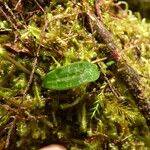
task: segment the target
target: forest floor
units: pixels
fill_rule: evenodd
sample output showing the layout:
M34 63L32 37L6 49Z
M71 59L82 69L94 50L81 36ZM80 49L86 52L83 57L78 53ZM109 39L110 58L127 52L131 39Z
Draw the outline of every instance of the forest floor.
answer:
M150 148L150 133L149 131L150 123L150 23L138 13L134 13L128 9L128 4L122 1L118 2L111 0L100 2L97 0L71 0L53 1L43 0L12 0L4 1L0 0L0 150L36 150L44 146L51 144L61 144L70 150L101 150L114 149L112 150L140 149L144 150Z

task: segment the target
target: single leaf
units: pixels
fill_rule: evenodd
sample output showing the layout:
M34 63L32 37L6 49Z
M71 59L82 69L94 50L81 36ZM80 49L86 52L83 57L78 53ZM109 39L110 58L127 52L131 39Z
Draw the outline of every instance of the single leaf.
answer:
M54 70L48 73L47 74L44 79L43 82L43 86L46 88L54 90L65 90L74 88L86 83L94 81L98 79L100 75L100 72L97 65L86 61L79 61L81 62L77 62L70 64L69 65L57 68Z

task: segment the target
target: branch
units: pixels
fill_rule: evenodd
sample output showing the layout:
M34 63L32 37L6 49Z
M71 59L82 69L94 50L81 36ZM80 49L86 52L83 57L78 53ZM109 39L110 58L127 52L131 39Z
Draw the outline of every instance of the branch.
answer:
M110 59L112 59L116 62L116 66L114 70L113 69L114 74L118 77L122 79L131 92L131 93L134 98L135 102L137 105L140 111L146 120L148 126L150 126L150 100L146 97L144 95L144 89L145 87L140 83L140 79L141 79L137 72L131 67L130 67L121 55L121 51L116 45L111 34L106 28L101 21L99 21L95 15L88 12L89 13L83 13L81 14L84 24L85 27L91 34L92 32L96 40L100 43L103 41L106 44L107 48L105 51L106 56Z

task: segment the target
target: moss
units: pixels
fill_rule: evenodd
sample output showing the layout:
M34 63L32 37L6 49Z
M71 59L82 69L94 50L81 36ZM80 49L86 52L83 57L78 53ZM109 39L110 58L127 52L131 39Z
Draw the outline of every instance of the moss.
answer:
M53 143L59 143L63 144L69 149L76 147L80 149L95 150L99 148L104 149L135 149L138 147L144 149L149 147L149 131L147 126L143 117L139 112L127 87L118 79L114 75L112 71L114 63L106 57L104 53L106 47L104 43L97 43L92 34L88 33L82 25L78 17L82 11L93 11L94 1L83 1L83 3L75 1L61 1L57 2L53 1L49 2L45 1L41 4L37 5L34 1L24 1L20 4L23 9L19 8L23 15L19 15L17 11L13 11L13 1L10 0L8 4L10 10L6 9L7 18L2 12L0 23L0 33L3 33L0 37L1 49L6 50L7 58L0 51L0 134L0 148L8 144L7 141L17 149L37 149L43 146ZM122 55L127 62L142 76L141 82L145 85L145 95L150 98L150 74L149 70L150 66L150 31L150 25L147 20L143 19L138 15L134 15L128 8L128 4L123 2L115 3L111 0L107 0L101 5L102 15L102 20L113 35L115 42L121 50ZM119 97L115 96L108 83L102 75L97 81L73 89L61 91L51 91L43 88L42 83L43 78L47 72L56 68L59 66L63 66L79 60L85 60L98 63L108 79L111 85ZM61 109L61 106L69 106L82 97L80 102L66 109ZM17 118L12 132L13 118ZM17 17L15 21L10 11ZM8 132L12 133L9 140ZM15 130L16 134L13 134ZM33 70L34 74L31 73Z

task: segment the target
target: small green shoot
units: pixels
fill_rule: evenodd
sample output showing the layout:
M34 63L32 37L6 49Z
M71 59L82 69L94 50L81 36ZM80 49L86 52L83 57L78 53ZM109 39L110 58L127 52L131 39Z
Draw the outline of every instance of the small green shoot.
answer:
M106 64L108 67L114 65L115 63L115 61L108 61Z

